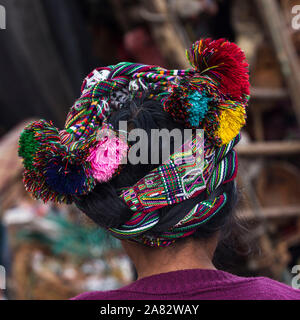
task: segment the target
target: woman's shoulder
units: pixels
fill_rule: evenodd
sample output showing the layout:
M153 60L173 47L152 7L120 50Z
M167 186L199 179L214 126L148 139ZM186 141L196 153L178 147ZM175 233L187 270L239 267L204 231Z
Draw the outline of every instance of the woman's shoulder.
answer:
M124 299L128 300L159 299L179 299L212 300L300 300L300 291L280 282L264 277L242 277L218 270L206 270L195 269L191 270L184 270L155 275L138 280L128 285L117 290L88 292L80 295L71 300L120 300Z
M257 291L256 296L260 295L265 298L263 299L272 300L300 300L300 290L292 287L288 285L272 279L265 277L254 277L253 279L252 277L253 285L253 289ZM248 284L251 285L251 282Z

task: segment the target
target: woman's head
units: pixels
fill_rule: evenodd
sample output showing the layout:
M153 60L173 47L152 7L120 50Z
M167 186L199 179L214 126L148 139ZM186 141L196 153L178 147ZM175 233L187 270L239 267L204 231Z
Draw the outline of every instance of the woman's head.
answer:
M151 246L166 246L186 238L210 239L223 231L232 219L232 210L236 201L236 191L234 181L237 169L237 160L234 147L239 140L239 132L245 121L249 90L248 72L244 54L236 45L223 39L218 40L204 39L193 44L187 55L193 68L186 70L166 70L162 68L131 63L123 63L94 70L84 81L81 95L69 112L64 130L59 131L51 122L40 120L26 127L21 136L19 154L24 160L25 171L24 180L26 188L35 198L47 201L74 203L100 226L108 230L118 238L133 240ZM181 150L171 142L169 159L163 159L164 144L159 143L159 163L151 163L150 157L158 145L152 142L153 129L178 130L182 132L187 128L202 129L203 136L196 130L188 140L183 140ZM127 121L128 130L143 129L148 139L148 164L125 163L121 162L130 152L131 146L120 131L120 121ZM205 142L202 146L197 139L201 136Z
M132 164L129 162L122 168L121 172L108 182L96 186L93 191L86 195L79 198L75 203L85 214L101 227L107 229L120 227L130 219L132 215L132 211L128 205L120 197L120 189L127 187L132 186L154 169L162 164L163 145L160 143L158 147L152 144L151 140L153 129L167 129L170 131L174 129L179 129L183 132L185 127L175 122L169 114L163 110L162 105L158 102L145 98L140 99L128 100L120 111L114 112L108 120L115 130L119 129L120 121L126 121L130 129L143 129L147 133L148 141L148 146L149 164ZM223 233L227 232L228 226L232 226L234 219L233 210L237 201L237 193L234 180L221 185L209 195L204 191L195 197L176 204L167 206L157 209L157 212L160 218L158 223L146 233L147 235L156 238L162 233L167 231L177 223L196 205L202 201L213 199L225 193L227 197L227 201L217 214L199 227L192 237L196 239L207 239L215 236L219 232ZM152 164L150 157L154 148L159 150L159 154L161 160L159 164ZM170 145L170 154L174 153L174 142L171 138Z

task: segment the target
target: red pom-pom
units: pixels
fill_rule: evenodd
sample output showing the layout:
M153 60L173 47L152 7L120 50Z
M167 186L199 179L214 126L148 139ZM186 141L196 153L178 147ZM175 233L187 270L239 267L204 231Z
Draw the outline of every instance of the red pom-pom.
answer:
M248 64L246 60L244 52L235 44L223 39L215 40L207 39L203 39L194 43L187 52L188 59L192 66L202 75L207 75L214 80L219 83L219 88L222 94L233 100L242 102L247 100L247 96L250 94L249 87L249 83Z

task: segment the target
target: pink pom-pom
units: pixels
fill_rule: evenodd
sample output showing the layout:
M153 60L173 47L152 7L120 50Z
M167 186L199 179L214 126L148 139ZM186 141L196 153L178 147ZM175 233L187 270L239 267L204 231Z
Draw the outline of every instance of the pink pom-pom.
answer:
M110 180L116 172L120 165L123 159L127 156L128 146L126 142L118 137L116 135L112 130L107 129L103 129L100 133L101 137L99 143L91 149L90 154L87 160L91 163L92 173L93 177L99 182L106 182Z

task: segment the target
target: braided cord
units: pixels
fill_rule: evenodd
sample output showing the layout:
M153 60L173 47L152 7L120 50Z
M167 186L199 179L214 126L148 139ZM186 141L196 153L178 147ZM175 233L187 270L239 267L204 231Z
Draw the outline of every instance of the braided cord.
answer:
M199 226L207 221L217 213L225 205L227 198L226 193L211 200L206 200L199 203L186 214L176 225L166 232L155 238L150 237L144 234L158 223L160 218L157 210L165 206L176 204L196 196L205 191L209 194L218 188L218 186L235 178L237 171L237 161L236 152L232 149L240 139L240 134L230 144L221 147L217 147L210 145L205 148L204 161L204 166L203 170L194 170L200 167L198 162L200 155L196 153L196 149L191 149L189 153L182 154L176 153L171 156L169 163L160 166L152 171L139 181L132 187L123 189L120 196L123 200L133 212L132 217L124 224L118 228L110 228L109 230L112 234L121 239L132 239L153 246L166 246L177 239L188 236L195 232ZM178 157L190 158L191 152L195 159L193 163L183 161L183 164L175 165L174 160Z

